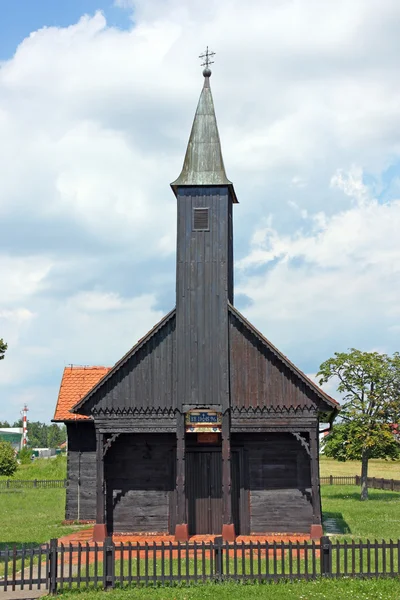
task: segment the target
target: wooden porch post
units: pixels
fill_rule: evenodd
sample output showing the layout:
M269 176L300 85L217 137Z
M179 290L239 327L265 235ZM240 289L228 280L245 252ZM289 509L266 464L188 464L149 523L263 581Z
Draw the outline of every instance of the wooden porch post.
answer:
M320 496L319 471L319 448L318 427L316 427L311 429L309 433L310 437L310 457L311 477L312 495L313 517L313 521L311 527L311 538L314 539L322 537L323 533L322 522L321 501Z
M223 511L223 519L222 536L225 541L235 541L235 532L234 525L232 521L232 505L231 490L232 486L231 475L231 456L230 433L230 415L229 410L226 410L222 418L221 436L222 438L222 489Z
M104 458L103 454L104 450L104 434L96 430L96 523L94 527L93 540L97 542L104 542L104 540L107 536L107 530L105 520L105 492L104 469Z
M186 517L186 506L185 483L185 427L184 414L178 411L177 416L177 429L176 436L177 440L176 463L176 485L177 507L177 521L175 531L175 537L177 541L186 541L189 539L188 530L188 525Z

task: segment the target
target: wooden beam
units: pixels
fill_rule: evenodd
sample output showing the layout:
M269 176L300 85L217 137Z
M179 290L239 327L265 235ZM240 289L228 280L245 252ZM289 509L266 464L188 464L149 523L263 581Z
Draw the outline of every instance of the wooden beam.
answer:
M318 435L318 427L309 429L310 441L310 457L312 497L313 515L313 524L321 525L322 521L319 476L319 452L318 448L319 444Z
M232 520L232 502L231 493L232 489L231 468L231 456L230 433L230 414L228 410L223 414L221 432L222 442L222 489L223 511L223 529L222 534L226 541L234 541L235 535L234 526Z
M96 430L96 524L94 528L93 537L94 541L99 542L103 542L107 534L105 519L105 492L104 469L104 434Z
M105 498L104 491L105 493L104 478L104 458L103 454L104 450L103 448L104 444L104 434L96 431L96 475L97 473L96 482L96 524L105 524Z
M181 525L186 523L186 509L185 486L185 429L184 414L178 412L177 419L177 423L176 436L177 440L176 463L176 481L177 503L177 525Z

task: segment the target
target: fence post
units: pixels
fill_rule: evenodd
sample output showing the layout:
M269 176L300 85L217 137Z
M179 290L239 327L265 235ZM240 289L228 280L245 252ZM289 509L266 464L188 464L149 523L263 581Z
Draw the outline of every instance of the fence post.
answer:
M49 571L48 575L49 583L49 593L53 595L57 594L57 574L58 552L57 553L58 545L58 539L54 538L50 540L49 553Z
M324 536L320 538L320 552L321 570L321 574L325 576L331 575L332 571L332 545L330 540L328 536Z
M10 481L8 478L7 480L6 486L8 489L10 485Z
M114 587L115 583L115 575L114 552L115 548L111 537L106 537L103 544L103 585L104 589L109 589Z
M355 478L355 485L360 485L360 476L356 475Z
M333 477L331 474L329 478L330 482L330 485L333 485Z
M391 479L391 491L394 491L394 479Z
M221 578L223 574L223 537L216 537L214 543L214 549L215 555L214 559L215 569L215 575L219 578Z
M33 486L35 489L37 486L37 479L34 479Z

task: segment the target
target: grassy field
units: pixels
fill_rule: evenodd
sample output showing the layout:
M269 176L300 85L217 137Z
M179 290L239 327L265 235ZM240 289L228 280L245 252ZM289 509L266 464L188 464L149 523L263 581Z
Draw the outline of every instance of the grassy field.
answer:
M65 526L61 524L64 518L65 504L65 489L31 489L0 491L0 548L16 543L19 547L23 543L37 545L55 537L61 537L83 526Z
M361 461L354 461L340 462L333 459L322 456L320 458L320 475L325 476L334 475L332 476L357 475L361 474ZM388 461L381 459L371 459L369 462L369 471L368 473L370 477L381 477L389 479L400 479L400 461Z
M369 490L369 500L361 503L359 489L354 486L325 486L321 487L322 506L324 519L328 517L336 518L341 525L344 537L379 539L400 539L400 493L377 490Z
M21 489L23 490L0 491L0 527L2 544L42 543L53 537L60 537L82 527L61 525L64 518L65 500L65 489ZM332 517L337 519L341 525L342 531L346 537L400 539L400 494L388 491L370 490L370 499L366 502L360 502L358 489L354 486L322 486L322 503L324 518Z
M106 596L112 600L196 600L200 599L239 600L245 599L292 600L396 600L400 600L400 580L358 580L342 579L340 580L319 580L315 581L271 584L264 585L254 584L244 585L232 583L218 584L202 584L188 587L127 589L109 591ZM97 600L105 593L97 590L88 592L65 592L62 598L79 598L83 600Z
M37 459L26 465L19 465L17 470L12 477L0 476L0 479L58 479L64 479L66 476L66 457L60 455L55 458L49 459Z

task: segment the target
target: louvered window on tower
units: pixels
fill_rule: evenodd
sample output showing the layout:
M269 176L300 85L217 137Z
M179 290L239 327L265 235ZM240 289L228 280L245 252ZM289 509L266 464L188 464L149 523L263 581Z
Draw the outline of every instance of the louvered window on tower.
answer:
M209 231L209 208L193 208L193 231Z

